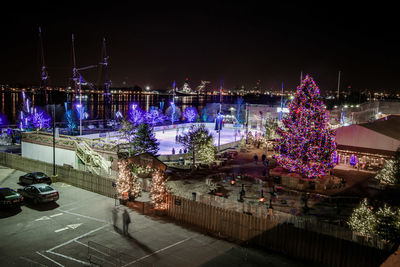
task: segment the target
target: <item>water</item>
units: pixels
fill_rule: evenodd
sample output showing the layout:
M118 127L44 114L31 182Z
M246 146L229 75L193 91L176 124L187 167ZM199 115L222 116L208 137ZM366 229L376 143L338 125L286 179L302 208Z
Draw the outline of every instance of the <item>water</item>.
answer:
M112 116L117 111L122 112L123 116L127 114L130 104L134 102L138 104L143 110L148 111L151 106L155 106L160 108L160 102L164 102L164 111L169 107L173 97L169 95L145 94L138 93L136 94L113 94L111 98L111 108ZM1 114L5 115L9 124L16 124L18 115L23 106L22 93L10 92L1 92L0 110ZM205 96L179 96L175 98L175 103L182 111L187 107L196 107L199 115L207 103L219 103L220 99L219 95L209 95ZM93 94L84 95L83 102L85 109L89 114L89 119L94 120L105 119L105 113L104 96L100 94ZM56 121L63 121L65 110L65 104L69 98L68 104L75 96L62 92L55 92L53 98L57 106L56 111ZM46 103L52 103L51 98L43 94L39 94L25 93L31 99L32 103L35 107L41 107L46 111ZM262 96L244 97L245 102L256 104L272 104L280 99L264 95ZM238 96L226 95L222 97L222 103L227 104L233 104L237 102Z

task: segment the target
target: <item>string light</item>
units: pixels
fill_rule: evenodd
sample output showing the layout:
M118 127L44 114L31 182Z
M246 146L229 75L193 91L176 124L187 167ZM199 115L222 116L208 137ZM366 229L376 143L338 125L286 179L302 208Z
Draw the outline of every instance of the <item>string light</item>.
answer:
M166 197L167 191L166 184L163 172L159 170L154 170L152 177L152 184L150 188L150 192L152 201L155 209L164 210L167 206L166 201Z
M331 128L329 124L329 115L320 95L319 88L308 74L297 89L294 99L288 105L289 112L282 122L283 126L277 129L277 133L280 137L277 141L277 145L274 149L279 153L275 157L280 165L292 172L297 172L309 178L317 178L323 176L335 165L334 158L334 153L336 149L335 133Z

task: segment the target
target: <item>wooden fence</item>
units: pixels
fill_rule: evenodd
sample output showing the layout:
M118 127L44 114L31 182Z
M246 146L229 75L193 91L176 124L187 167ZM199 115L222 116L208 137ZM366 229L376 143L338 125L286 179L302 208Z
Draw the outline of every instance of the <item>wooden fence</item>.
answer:
M93 174L87 172L74 169L70 167L60 166L56 165L57 181L63 182L71 185L109 197L114 197L116 193L115 188L111 185L114 179ZM26 172L43 172L50 176L53 172L53 165L49 163L44 162L27 158L14 154L0 152L0 165L1 165Z
M383 250L327 235L310 230L296 227L290 223L280 223L272 218L258 217L221 208L171 195L168 195L166 215L183 224L188 224L199 228L206 233L233 241L252 244L285 254L298 258L311 261L330 266L379 266L391 253L387 250Z

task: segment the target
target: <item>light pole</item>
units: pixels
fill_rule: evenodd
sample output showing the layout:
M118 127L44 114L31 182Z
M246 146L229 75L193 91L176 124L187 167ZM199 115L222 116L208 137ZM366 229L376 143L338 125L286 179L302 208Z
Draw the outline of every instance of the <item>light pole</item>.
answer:
M53 119L53 176L56 176L56 172L55 155L55 142L56 144L55 140L56 136L55 135L56 129L55 131L56 126L55 117L55 108L56 106L54 102L53 104L53 113L52 111Z

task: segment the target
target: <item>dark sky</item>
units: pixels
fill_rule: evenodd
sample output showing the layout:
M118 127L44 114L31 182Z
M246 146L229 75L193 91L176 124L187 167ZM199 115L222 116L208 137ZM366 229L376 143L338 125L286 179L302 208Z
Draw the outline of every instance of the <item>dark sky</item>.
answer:
M188 76L193 88L202 80L212 81L212 87L217 85L222 75L225 87L230 88L243 85L253 87L259 79L263 88L280 88L283 81L285 88L294 88L298 83L301 71L312 75L322 90L336 89L338 70L342 72L342 87L350 86L354 89L399 89L400 30L395 7L378 2L349 5L351 1L313 4L302 1L296 4L280 1L271 4L267 1L216 2L198 1L194 5L189 1L181 3L146 1L140 4L111 1L103 2L69 1L62 4L58 1L49 2L37 1L28 5L15 1L14 5L2 9L0 21L1 39L0 83L16 83L35 84L39 83L40 57L38 26L42 27L46 60L51 78L50 85L66 85L71 77L72 60L71 53L71 33L75 34L78 67L100 63L101 41L104 36L108 41L108 53L110 57L110 69L109 74L114 86L121 86L124 81L129 85L150 86L155 89L170 88L174 79L180 87ZM83 71L84 76L93 82L98 80L98 70Z

